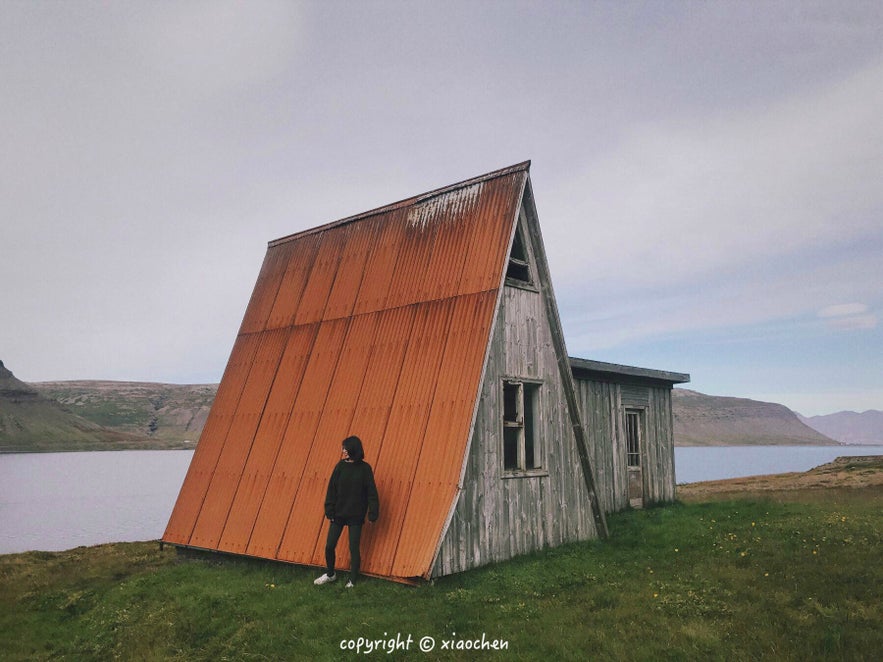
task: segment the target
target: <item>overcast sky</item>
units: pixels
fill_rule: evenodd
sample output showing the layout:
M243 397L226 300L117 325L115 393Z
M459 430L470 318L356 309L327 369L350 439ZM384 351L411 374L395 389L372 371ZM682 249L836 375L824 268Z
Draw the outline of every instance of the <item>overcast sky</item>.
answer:
M22 380L105 379L194 383L219 381L264 255L267 241L528 159L569 354L586 358L690 373L695 391L780 402L806 415L883 407L883 3L871 2L294 2L0 2L0 359Z

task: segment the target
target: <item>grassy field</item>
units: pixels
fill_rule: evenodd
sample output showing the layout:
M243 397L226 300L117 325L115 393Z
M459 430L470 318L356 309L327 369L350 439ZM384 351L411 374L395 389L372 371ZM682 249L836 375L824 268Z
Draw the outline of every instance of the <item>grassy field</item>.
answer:
M480 659L643 660L875 660L883 649L882 490L873 486L846 490L766 491L724 501L708 499L610 516L611 537L608 541L571 545L414 587L370 579L349 591L340 583L315 588L316 570L247 560L178 560L174 550L151 543L112 544L57 553L28 553L0 557L0 658L5 660L44 659L310 660L372 658L466 660ZM375 645L372 654L340 649L358 645L361 637ZM423 637L431 637L435 647L430 653L419 652ZM465 650L481 644L507 646L503 649ZM388 653L398 637L399 648Z

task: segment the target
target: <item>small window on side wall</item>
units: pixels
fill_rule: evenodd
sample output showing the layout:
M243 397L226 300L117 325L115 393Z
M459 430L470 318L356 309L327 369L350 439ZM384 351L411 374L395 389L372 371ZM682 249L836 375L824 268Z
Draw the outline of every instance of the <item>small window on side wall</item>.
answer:
M503 470L508 473L525 472L541 468L536 428L539 384L507 380L503 384Z
M642 418L642 411L638 410L626 410L626 435L627 467L641 467Z

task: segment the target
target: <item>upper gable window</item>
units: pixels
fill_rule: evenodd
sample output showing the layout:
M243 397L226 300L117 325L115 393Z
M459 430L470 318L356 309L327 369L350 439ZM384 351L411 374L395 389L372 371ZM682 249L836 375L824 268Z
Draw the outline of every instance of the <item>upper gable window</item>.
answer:
M522 285L533 285L529 256L523 234L522 224L520 222L516 230L515 235L507 266L506 279L513 284Z

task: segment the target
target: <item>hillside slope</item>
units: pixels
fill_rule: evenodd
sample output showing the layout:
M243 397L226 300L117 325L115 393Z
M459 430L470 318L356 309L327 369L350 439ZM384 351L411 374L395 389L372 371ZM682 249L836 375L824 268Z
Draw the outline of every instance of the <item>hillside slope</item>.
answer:
M800 417L802 421L810 427L844 444L883 444L883 411L875 410L869 410L864 412L844 411L828 415L805 417Z
M672 395L674 424L675 445L686 446L763 445L831 445L837 442L802 423L794 412L782 405L732 397L710 396L686 389L675 388Z
M217 390L217 384L189 385L84 380L25 384L11 377L10 372L6 378L6 392L19 394L4 397L0 417L0 450L11 449L2 443L10 438L10 430L16 426L9 414L10 403L15 399L17 413L39 401L39 409L32 409L26 435L19 430L16 450L72 450L100 448L192 448L199 437ZM676 387L672 395L675 438L675 444L681 446L710 445L774 445L781 444L830 445L838 442L802 423L796 414L782 405L732 397L711 396ZM62 415L66 422L54 423Z
M41 394L35 389L16 378L0 361L0 452L21 452L75 450L95 450L129 448L140 448L147 439L140 435L109 429L77 415L66 409L58 402Z
M192 447L198 439L217 391L217 385L183 385L137 382L83 381L44 382L32 384L42 395L56 400L79 415L97 424L157 441L173 442Z

